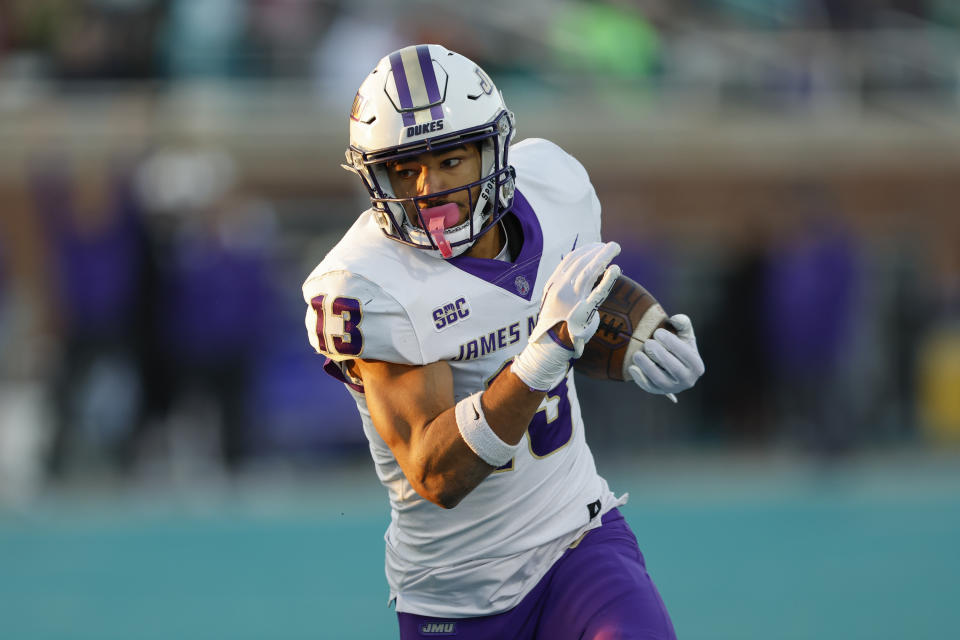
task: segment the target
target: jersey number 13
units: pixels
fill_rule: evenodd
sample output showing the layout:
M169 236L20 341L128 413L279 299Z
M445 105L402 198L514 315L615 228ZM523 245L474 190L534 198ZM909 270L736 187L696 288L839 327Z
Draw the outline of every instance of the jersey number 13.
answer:
M363 350L363 335L359 327L362 320L362 313L360 301L354 298L338 297L331 299L326 295L319 295L311 299L311 305L317 315L315 332L317 337L320 351L335 355L359 356Z

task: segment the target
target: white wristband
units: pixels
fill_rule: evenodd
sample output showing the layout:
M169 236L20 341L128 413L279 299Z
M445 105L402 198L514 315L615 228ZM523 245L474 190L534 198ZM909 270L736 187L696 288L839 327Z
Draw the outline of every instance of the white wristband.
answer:
M511 369L532 391L549 391L561 382L566 375L569 363L575 352L561 344L548 331L535 341L529 343L513 360Z
M512 459L519 444L511 445L504 442L491 428L487 422L480 401L481 391L465 398L456 404L455 409L456 422L462 438L476 455L493 467L501 467Z

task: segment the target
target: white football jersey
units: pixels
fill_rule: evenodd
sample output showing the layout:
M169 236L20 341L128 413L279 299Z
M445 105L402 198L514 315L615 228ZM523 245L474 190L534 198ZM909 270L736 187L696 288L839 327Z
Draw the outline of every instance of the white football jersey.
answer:
M514 607L577 537L600 524L600 516L619 503L597 472L586 440L572 372L546 396L512 461L491 474L453 509L445 510L420 497L409 484L391 451L372 424L360 381L349 379L337 363L363 358L417 365L446 359L452 368L456 401L485 387L524 346L536 320L543 287L563 255L580 245L600 240L600 205L584 168L573 158L548 140L530 139L511 147L510 159L517 172L517 192L511 209L523 229L523 247L514 263L461 256L445 261L385 237L369 212L365 212L306 280L302 290L307 303L306 328L313 347L328 358L327 370L345 382L356 401L379 478L390 496L391 522L386 534L386 574L397 610L436 617L470 617L498 613Z

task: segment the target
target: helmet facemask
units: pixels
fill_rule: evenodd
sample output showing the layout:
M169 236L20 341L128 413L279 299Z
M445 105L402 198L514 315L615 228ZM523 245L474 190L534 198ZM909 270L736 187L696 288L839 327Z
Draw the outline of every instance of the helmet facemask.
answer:
M506 213L512 203L514 187L513 169L506 163L509 140L513 131L510 112L503 112L493 122L474 131L460 132L456 135L430 139L383 153L365 153L351 146L347 153L347 160L361 177L371 197L374 213L385 234L405 244L430 251L439 257L441 253L436 242L426 230L428 226L423 211L429 204L456 192L467 191L469 214L464 222L446 228L445 235L452 250L451 258L464 253ZM479 144L481 172L478 179L449 189L424 195L400 198L395 195L389 179L387 166L427 152L438 152L470 144ZM419 224L414 224L410 219L411 214L419 218Z

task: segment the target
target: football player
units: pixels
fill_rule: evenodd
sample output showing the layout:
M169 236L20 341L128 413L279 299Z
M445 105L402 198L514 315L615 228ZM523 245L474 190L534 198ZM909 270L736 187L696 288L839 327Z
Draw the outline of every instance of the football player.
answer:
M647 573L635 537L617 509L627 498L616 496L597 472L587 443L570 365L598 327L597 308L618 276L616 243L600 243L600 204L583 166L557 146L539 138L514 144L514 118L488 74L468 59L437 44L404 47L383 58L362 84L353 103L345 168L359 175L373 203L305 281L306 326L313 348L327 358L325 369L344 383L356 401L378 476L389 494L392 520L386 533L386 572L403 639L450 634L460 638L671 638L675 635L667 611ZM662 330L634 360L634 381L652 393L670 394L689 388L704 371L689 318L674 315L678 336Z

